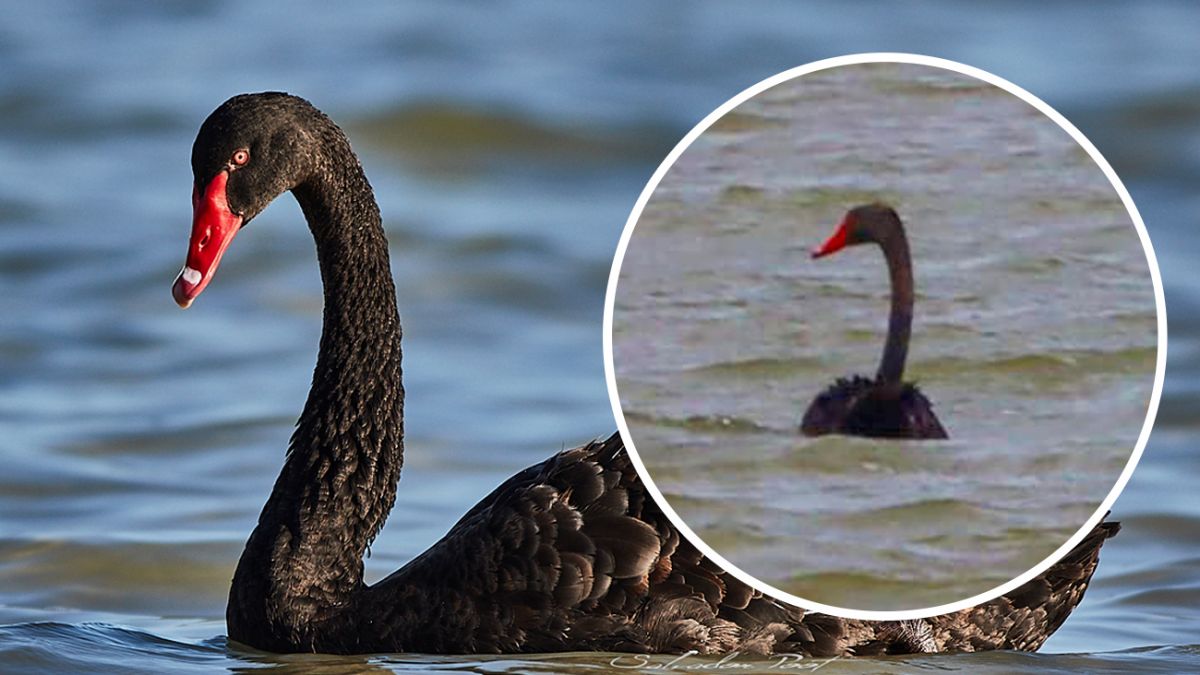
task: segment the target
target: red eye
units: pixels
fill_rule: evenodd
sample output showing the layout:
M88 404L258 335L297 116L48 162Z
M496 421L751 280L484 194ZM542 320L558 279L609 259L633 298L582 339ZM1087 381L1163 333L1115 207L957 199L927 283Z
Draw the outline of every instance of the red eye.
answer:
M244 149L239 149L234 152L231 158L231 162L236 166L241 166L246 164L250 160L249 150L242 148Z

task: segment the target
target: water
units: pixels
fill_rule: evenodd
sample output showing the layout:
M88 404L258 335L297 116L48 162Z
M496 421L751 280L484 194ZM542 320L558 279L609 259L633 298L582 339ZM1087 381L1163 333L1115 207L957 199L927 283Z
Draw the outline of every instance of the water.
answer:
M1054 552L1092 516L1128 463L1148 411L1157 354L1155 299L1148 263L1132 220L1103 172L1067 133L1035 109L1001 89L956 73L926 66L867 64L814 73L776 86L737 107L682 154L648 201L627 248L615 297L613 346L616 377L625 417L641 458L675 510L706 542L744 571L806 600L859 609L910 609L956 602L1012 580ZM815 394L840 375L874 373L887 325L889 282L878 246L853 248L816 262L809 256L849 206L878 199L894 204L907 223L917 286L916 315L906 378L920 383L953 441L922 444L798 436L799 419Z
M287 12L256 3L69 3L51 0L10 9L0 27L0 523L0 671L176 672L263 668L300 672L381 670L518 672L603 669L610 656L476 658L275 656L225 644L223 606L234 563L281 463L287 437L304 398L317 347L319 286L312 245L294 203L281 199L239 236L211 287L187 313L174 308L168 289L182 261L190 216L189 146L203 117L234 92L281 88L305 95L346 126L377 188L389 234L405 327L410 451L395 512L366 565L369 579L379 579L436 539L475 499L511 473L561 447L612 431L613 423L603 379L599 320L610 259L629 209L657 163L688 129L735 92L775 72L818 58L872 49L935 50L1019 82L1068 115L1106 153L1137 199L1160 254L1174 330L1164 406L1144 462L1113 511L1126 527L1108 546L1088 599L1039 654L983 654L829 664L824 672L933 669L1181 672L1200 669L1196 646L1200 513L1187 478L1197 474L1195 407L1200 396L1200 285L1194 279L1198 120L1197 43L1189 37L1198 11L1179 3L1139 3L1097 10L1089 4L972 7L933 2L887 22L871 7L776 3L745 10L720 3L609 3L588 15L555 3L525 3L488 11L465 3L293 4Z

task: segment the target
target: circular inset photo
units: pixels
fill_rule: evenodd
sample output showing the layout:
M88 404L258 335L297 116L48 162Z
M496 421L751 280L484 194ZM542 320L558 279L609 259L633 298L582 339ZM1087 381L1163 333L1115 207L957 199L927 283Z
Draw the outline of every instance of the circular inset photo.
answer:
M764 81L723 106L688 135L659 169L630 217L609 285L606 347L610 390L624 435L648 483L698 546L766 590L803 606L848 615L888 612L927 615L995 597L1040 573L1096 525L1131 473L1153 423L1165 362L1165 313L1154 253L1129 195L1103 158L1079 131L1033 95L982 71L924 56L862 55L813 64Z

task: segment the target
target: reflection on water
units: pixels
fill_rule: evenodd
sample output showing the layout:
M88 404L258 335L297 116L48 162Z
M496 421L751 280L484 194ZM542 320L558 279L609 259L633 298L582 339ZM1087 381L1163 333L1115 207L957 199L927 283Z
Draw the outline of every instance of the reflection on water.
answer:
M963 75L925 66L867 64L820 72L778 85L736 107L734 130L721 123L686 150L656 189L630 239L615 300L613 347L618 389L638 453L677 512L707 543L748 573L805 599L843 607L892 610L946 604L987 591L1021 574L1059 548L1093 514L1128 462L1146 415L1157 355L1155 302L1148 264L1132 221L1105 175L1063 130L1016 97ZM849 206L883 197L896 205L908 231L918 292L907 378L920 383L953 441L926 443L873 441L841 437L802 439L797 422L812 398L837 375L873 373L887 327L888 274L877 246L862 246L813 262L808 254Z
M432 542L480 496L518 468L614 427L601 372L600 316L610 259L629 209L659 160L692 125L735 92L768 75L815 58L887 46L959 58L1021 82L1074 119L1112 160L1138 198L1164 263L1175 332L1162 427L1116 513L1127 526L1109 545L1089 598L1046 648L1088 655L972 655L828 665L825 673L967 667L998 672L1153 667L1172 672L1195 670L1200 660L1188 646L1110 653L1114 650L1195 643L1197 508L1177 477L1196 474L1193 410L1200 366L1200 294L1188 264L1198 252L1189 218L1200 165L1190 151L1197 136L1194 12L1188 5L1132 4L1097 14L1059 3L1024 16L1015 8L933 3L887 23L838 4L781 3L734 11L726 3L608 3L591 11L545 2L488 8L442 3L292 3L286 13L267 3L75 3L49 0L17 6L0 23L0 481L0 662L5 672L197 672L268 667L287 672L383 670L513 672L607 669L608 658L281 657L247 651L224 642L224 599L238 553L272 484L313 367L319 323L319 282L311 240L292 201L282 198L239 236L213 285L186 314L173 306L168 289L182 261L189 224L189 146L204 116L232 93L279 88L309 97L346 127L378 192L390 240L405 330L410 451L396 509L367 562L368 578L380 578ZM864 336L849 367L877 344ZM1121 34L1119 54L1096 35Z

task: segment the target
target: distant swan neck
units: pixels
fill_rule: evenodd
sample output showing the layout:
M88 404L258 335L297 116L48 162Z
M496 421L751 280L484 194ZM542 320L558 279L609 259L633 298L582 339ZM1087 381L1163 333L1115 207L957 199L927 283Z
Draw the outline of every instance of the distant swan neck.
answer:
M891 289L891 304L887 337L877 375L878 380L888 383L898 383L902 381L910 338L915 291L909 247L903 229L899 228L885 240L880 242L888 266Z

